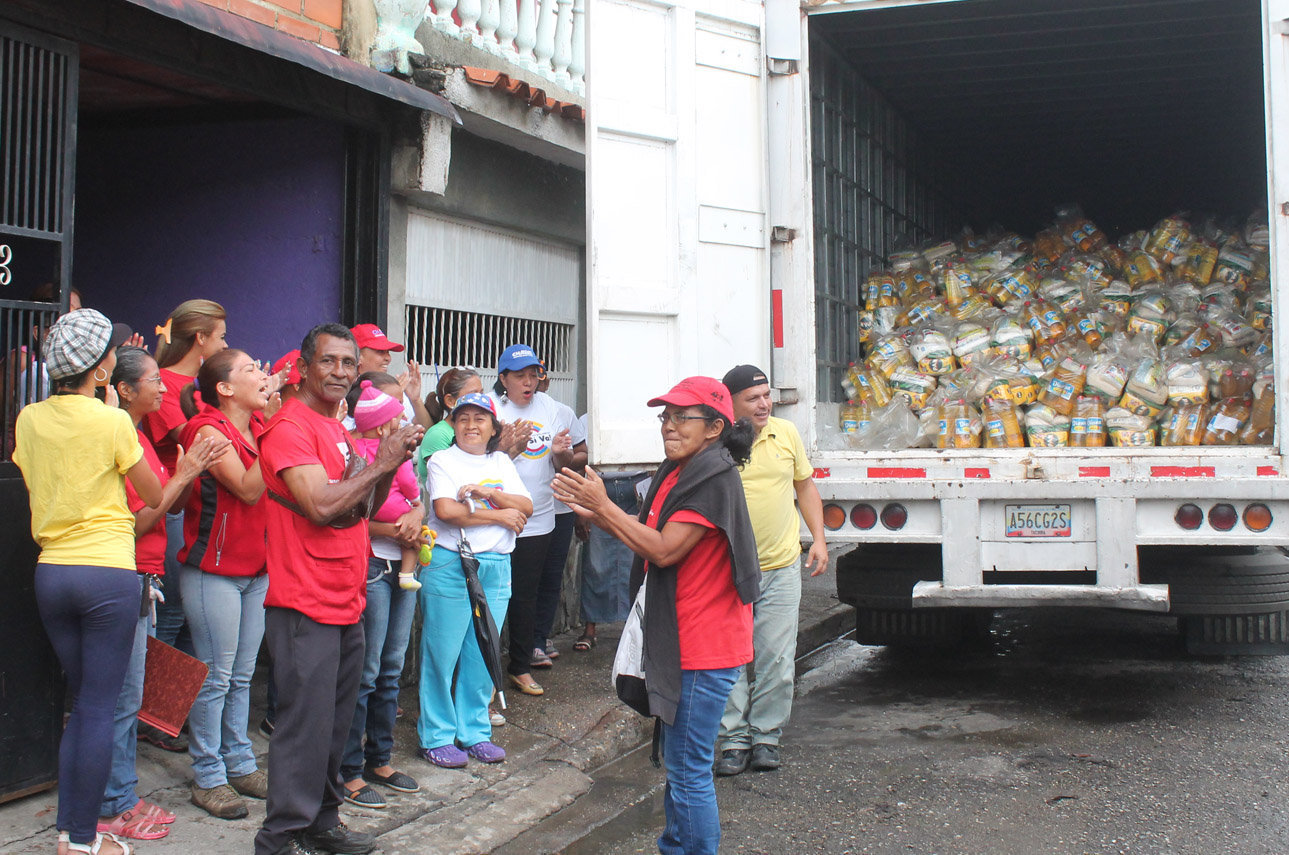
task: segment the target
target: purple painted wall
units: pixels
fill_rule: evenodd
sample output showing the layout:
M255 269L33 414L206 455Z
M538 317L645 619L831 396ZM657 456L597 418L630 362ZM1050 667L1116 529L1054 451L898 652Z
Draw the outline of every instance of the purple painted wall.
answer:
M199 297L217 301L228 311L228 342L270 362L296 346L313 324L339 319L344 185L344 146L342 126L311 119L278 119L155 127L99 128L82 125L79 141L73 278L87 305L144 333L150 349L155 341L153 330L180 301Z

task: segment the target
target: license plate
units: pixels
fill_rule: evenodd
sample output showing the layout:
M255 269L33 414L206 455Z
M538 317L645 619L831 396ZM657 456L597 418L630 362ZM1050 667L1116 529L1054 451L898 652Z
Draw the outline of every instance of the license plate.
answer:
M1005 505L1006 538L1042 538L1071 537L1072 514L1070 505Z

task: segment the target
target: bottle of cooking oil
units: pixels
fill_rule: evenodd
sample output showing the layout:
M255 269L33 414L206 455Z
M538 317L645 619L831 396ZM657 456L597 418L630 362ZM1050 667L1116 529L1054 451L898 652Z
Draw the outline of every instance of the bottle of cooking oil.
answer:
M1234 445L1238 443L1238 436L1241 429L1249 420L1251 413L1251 404L1247 398L1239 397L1225 398L1217 404L1212 411L1201 441L1203 445Z
M1268 445L1272 442L1274 431L1274 383L1264 382L1255 387L1254 402L1248 422L1239 434L1239 443L1247 445Z
M1057 366L1053 374L1040 394L1039 403L1044 404L1064 416L1072 416L1076 399L1082 392L1087 378L1087 367L1067 356Z
M1076 400L1070 431L1070 445L1078 447L1102 447L1106 446L1105 404L1099 397L1081 395Z
M1025 446L1023 434L1021 430L1015 404L1007 397L986 396L983 402L984 428L984 446L991 448L1020 448Z
M840 410L840 425L841 429L844 434L852 435L858 432L860 416L859 407L853 400L849 400L842 404Z

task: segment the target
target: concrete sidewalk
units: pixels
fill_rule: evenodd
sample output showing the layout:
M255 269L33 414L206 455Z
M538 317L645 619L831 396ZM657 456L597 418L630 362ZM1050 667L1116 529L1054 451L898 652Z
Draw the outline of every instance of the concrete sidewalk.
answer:
M381 851L389 855L467 855L492 852L590 791L595 770L650 738L653 724L619 703L610 686L609 674L620 626L602 626L598 646L585 654L571 650L576 630L555 640L562 654L552 670L535 672L547 693L538 699L507 691L509 724L494 731L494 740L508 751L508 761L491 767L472 761L465 770L442 770L416 758L415 716L418 704L414 687L403 691L402 706L407 712L396 728L395 766L419 780L421 793L406 795L381 789L390 806L383 810L367 810L345 804L341 813L349 826L378 834ZM167 839L136 844L138 853L248 854L264 813L264 803L249 798L250 816L231 822L211 817L189 803L189 758L140 743L137 763L140 795L179 813ZM0 805L0 855L52 853L55 849L56 790ZM851 628L850 608L838 604L833 573L804 581L798 650L799 656ZM253 728L261 719L264 688L262 678L254 686ZM264 766L269 742L256 731L251 735Z

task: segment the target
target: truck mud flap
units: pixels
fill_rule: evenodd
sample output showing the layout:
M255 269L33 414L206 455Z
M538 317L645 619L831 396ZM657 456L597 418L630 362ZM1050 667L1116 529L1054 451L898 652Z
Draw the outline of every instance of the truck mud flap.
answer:
M1274 613L1250 615L1193 616L1181 618L1181 626L1187 652L1196 655L1289 655L1289 610Z
M856 612L856 641L862 644L892 646L957 647L986 639L993 614L989 609L937 609L931 610L858 608Z

